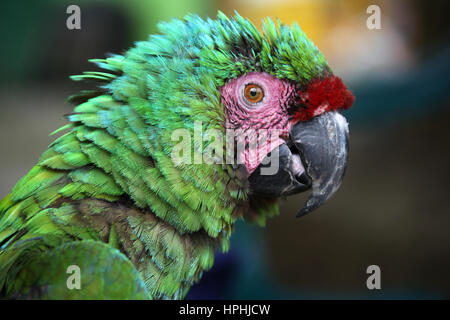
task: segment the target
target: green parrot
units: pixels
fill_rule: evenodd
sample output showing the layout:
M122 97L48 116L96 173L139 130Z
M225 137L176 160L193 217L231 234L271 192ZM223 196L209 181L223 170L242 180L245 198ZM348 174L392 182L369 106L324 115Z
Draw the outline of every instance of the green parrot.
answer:
M91 59L101 70L71 76L73 80L93 80L99 84L93 89L82 91L68 99L76 106L67 117L70 123L54 132L66 132L52 142L38 162L0 203L0 296L7 299L182 299L203 274L212 267L216 249L227 252L235 223L239 218L263 226L268 218L278 214L278 198L310 190L310 195L299 216L319 207L337 191L345 172L348 148L348 125L340 111L352 105L354 97L339 78L334 76L324 57L296 24L289 26L265 18L261 33L250 21L237 14L231 19L219 11L217 19L203 19L195 15L158 24L159 33L137 43L123 55L112 55L105 59Z

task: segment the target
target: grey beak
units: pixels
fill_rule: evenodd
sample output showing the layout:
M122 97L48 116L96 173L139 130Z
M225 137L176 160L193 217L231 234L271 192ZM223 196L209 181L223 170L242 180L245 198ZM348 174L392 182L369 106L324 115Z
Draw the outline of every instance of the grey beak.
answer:
M301 159L308 175L312 181L312 191L305 205L298 214L297 217L302 216L316 209L325 203L338 189L343 179L345 173L348 155L348 125L346 119L339 113L334 111L332 112L327 112L306 122L297 123L291 130L290 135L290 139L299 151Z

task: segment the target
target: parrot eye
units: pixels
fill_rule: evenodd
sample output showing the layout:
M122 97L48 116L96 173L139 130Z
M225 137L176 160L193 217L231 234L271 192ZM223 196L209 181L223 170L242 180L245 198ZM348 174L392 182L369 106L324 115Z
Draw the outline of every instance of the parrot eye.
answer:
M264 93L263 89L259 86L255 84L247 84L245 87L244 92L244 96L247 101L251 103L256 103L260 102L263 98L264 97Z

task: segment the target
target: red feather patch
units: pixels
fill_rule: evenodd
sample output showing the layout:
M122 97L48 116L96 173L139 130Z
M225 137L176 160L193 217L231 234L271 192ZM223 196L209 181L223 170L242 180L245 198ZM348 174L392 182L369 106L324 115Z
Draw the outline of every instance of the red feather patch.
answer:
M301 108L301 107L297 110L293 117L293 122L302 121L306 121L325 112L334 110L350 108L354 101L355 97L347 88L340 78L332 76L321 79L313 80L308 87L306 91L299 91L299 95L301 102L305 107Z

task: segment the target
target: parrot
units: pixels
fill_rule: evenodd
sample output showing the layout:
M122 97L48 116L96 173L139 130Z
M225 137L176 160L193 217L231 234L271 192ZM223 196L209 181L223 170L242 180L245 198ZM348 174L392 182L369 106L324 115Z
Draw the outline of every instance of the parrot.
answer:
M75 107L66 116L68 123L50 134L59 134L31 169L0 202L0 297L7 299L124 299L178 300L185 298L189 290L213 265L215 253L229 251L231 235L238 219L265 227L267 220L279 214L279 200L309 190L309 197L297 216L303 216L323 205L340 187L347 166L349 126L342 112L353 104L354 96L339 77L335 76L323 55L297 24L287 25L277 19L263 18L260 29L238 13L228 16L219 11L215 20L193 14L158 23L158 32L141 41L122 54L111 54L102 59L91 59L97 70L71 76L72 80L94 83L93 88L81 90L67 99ZM235 143L248 132L264 132L271 137L258 145L259 133L244 136L240 149ZM201 126L200 138L179 151L180 140L191 140ZM214 161L195 161L195 157L204 155L210 152ZM174 161L174 149L185 156L189 161ZM181 130L189 136L173 139L176 131ZM208 129L223 136L207 136ZM276 171L265 173L276 162ZM219 161L226 154L232 161ZM226 140L229 131L237 134Z

